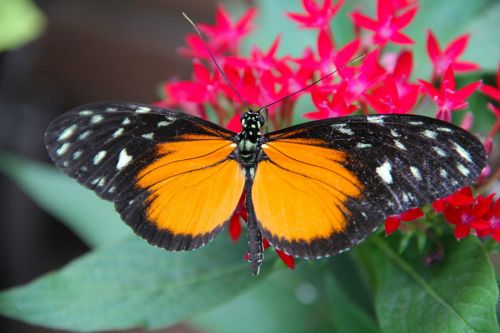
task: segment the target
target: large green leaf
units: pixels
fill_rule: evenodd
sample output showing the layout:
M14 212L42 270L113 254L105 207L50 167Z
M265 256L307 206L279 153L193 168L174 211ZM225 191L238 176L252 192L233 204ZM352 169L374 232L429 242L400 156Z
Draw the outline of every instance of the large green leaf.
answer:
M294 271L286 269L277 270L265 281L249 292L213 311L203 314L192 321L195 325L214 333L249 332L273 333L278 332L336 332L340 333L349 332L378 332L378 328L369 314L352 299L350 295L346 292L348 288L357 288L362 289L350 269L344 271L346 260L338 260L348 258L348 253L317 261L301 261ZM338 283L338 279L343 274L346 281L351 280L352 285L346 288L345 284ZM282 263L277 263L279 267L284 267Z
M255 332L266 333L285 332L289 333L312 332L332 332L333 323L329 309L325 305L324 300L318 298L324 295L319 291L319 285L303 274L310 267L301 264L295 271L284 269L277 270L267 279L253 289L221 307L197 317L191 322L196 326L213 333L251 333Z
M472 332L499 332L494 309L499 295L492 266L478 239L472 236L459 242L450 237L443 240L445 257L442 261L427 266L423 264L423 258L414 250L402 257L380 237L376 236L357 248L356 252L375 288L375 304L379 321L384 332L437 332L441 333Z
M192 316L209 310L237 296L251 286L264 279L267 273L271 272L273 260L267 260L259 277L255 278L251 276L248 264L242 260L245 243L235 247L225 237L195 252L172 253L150 246L142 240L134 237L106 246L101 247L71 263L61 270L44 276L25 286L16 288L0 293L0 313L10 317L43 326L78 331L89 331L119 329L135 327L156 328L169 325Z
M39 35L43 29L45 21L44 17L40 10L29 0L0 0L0 52L22 46Z
M61 220L88 244L94 246L122 238L131 234L131 230L121 221L119 216L115 211L112 204L99 198L91 191L80 185L75 181L54 168L37 162L21 159L10 154L0 151L0 172L4 173L26 192L35 202Z

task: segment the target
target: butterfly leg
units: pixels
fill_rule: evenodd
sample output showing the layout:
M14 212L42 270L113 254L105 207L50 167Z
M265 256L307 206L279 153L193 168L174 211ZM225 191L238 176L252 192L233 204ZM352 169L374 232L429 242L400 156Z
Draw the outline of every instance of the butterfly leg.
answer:
M261 267L263 259L263 244L262 233L258 227L255 213L252 200L251 192L252 182L247 180L246 189L246 204L245 202L247 213L247 226L248 248L248 260L251 265L251 269L253 276L257 276Z

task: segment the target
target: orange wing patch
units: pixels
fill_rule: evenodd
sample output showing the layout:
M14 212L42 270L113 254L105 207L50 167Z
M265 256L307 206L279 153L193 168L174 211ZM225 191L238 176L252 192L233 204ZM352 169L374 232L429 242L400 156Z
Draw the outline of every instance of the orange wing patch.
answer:
M333 235L343 232L347 229L349 212L345 205L346 201L351 198L360 197L363 186L354 174L343 166L346 156L344 152L313 145L319 140L293 139L272 142L262 145L262 149L269 159L261 162L258 167L252 190L252 198L257 218L264 232L288 242L301 242L310 243L315 240L329 238Z
M244 186L245 179L241 168L237 162L227 157L235 148L235 144L226 140L216 139L212 137L190 135L189 141L182 141L159 144L156 149L158 158L151 164L139 172L137 176L137 184L140 188L147 189L150 194L146 201L147 207L146 214L149 221L162 231L167 231L175 235L183 235L195 237L208 234L221 227L230 218L240 199Z

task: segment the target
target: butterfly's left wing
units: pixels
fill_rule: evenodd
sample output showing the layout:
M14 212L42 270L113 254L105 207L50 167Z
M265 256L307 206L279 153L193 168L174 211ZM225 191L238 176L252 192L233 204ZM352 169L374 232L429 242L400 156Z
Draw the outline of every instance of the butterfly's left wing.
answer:
M264 236L276 247L296 256L310 258L332 255L353 246L374 230L387 216L429 203L473 182L477 178L485 164L485 151L479 140L466 131L453 125L427 117L403 115L374 115L335 118L303 124L268 134L262 146L263 157L257 167L252 192L252 198L257 219Z
M112 102L92 104L77 108L64 114L52 122L46 132L45 139L49 155L59 168L85 186L91 189L101 197L114 203L123 220L133 228L136 233L151 243L172 250L190 250L204 245L218 233L230 218L237 205L243 190L245 180L240 165L230 157L236 146L232 139L235 134L207 121L187 114L145 105Z

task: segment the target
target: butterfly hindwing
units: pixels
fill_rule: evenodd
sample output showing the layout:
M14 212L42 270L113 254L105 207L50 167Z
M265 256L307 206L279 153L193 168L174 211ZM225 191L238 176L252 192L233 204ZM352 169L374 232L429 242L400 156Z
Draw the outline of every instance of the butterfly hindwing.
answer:
M46 133L45 140L50 156L58 167L103 198L113 202L125 222L150 243L172 250L187 250L202 246L220 231L233 212L243 191L244 177L238 163L229 156L235 148L232 138L235 134L209 122L189 115L151 106L123 103L98 103L80 107L64 114L52 122Z
M485 153L482 145L473 135L453 125L426 117L402 115L375 115L342 117L302 124L268 134L262 146L263 157L257 168L252 194L256 215L264 236L274 245L292 255L310 258L332 255L353 246L363 239L387 217L431 202L473 182L478 177L485 162Z

